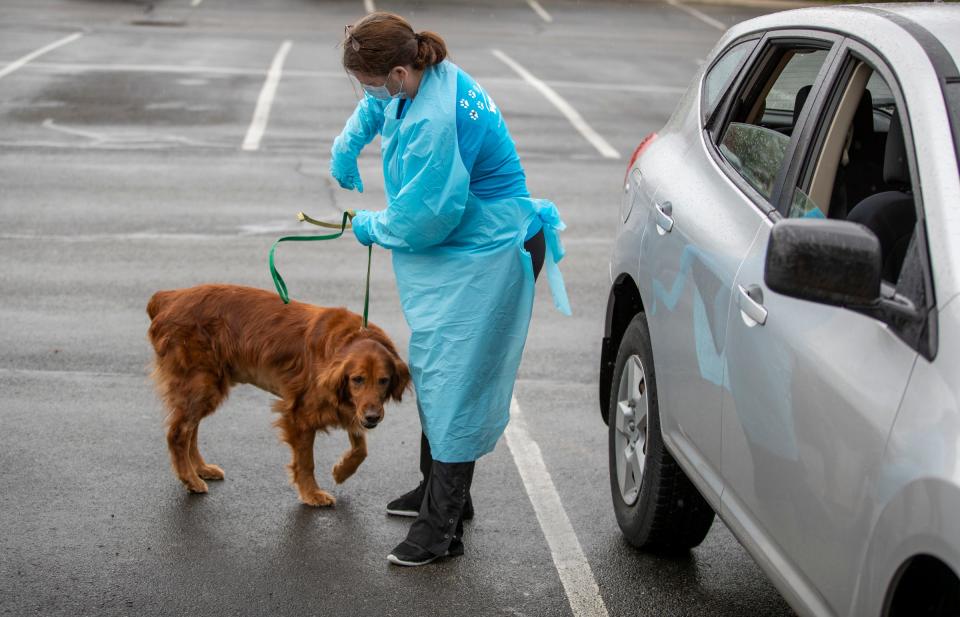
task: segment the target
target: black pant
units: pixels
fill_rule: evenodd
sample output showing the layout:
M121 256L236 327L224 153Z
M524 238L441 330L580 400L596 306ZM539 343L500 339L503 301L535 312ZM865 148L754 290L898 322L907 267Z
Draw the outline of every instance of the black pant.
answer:
M417 520L411 526L407 540L436 555L444 555L454 539L461 540L463 533L463 510L469 500L475 462L447 463L434 460L427 437L421 433L420 470L424 479L424 497ZM546 248L544 234L541 230L523 245L532 256L535 281L543 266Z

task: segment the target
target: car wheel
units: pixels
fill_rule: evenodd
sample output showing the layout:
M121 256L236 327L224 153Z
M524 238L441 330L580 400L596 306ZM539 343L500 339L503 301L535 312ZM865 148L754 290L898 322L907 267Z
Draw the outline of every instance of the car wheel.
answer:
M609 428L609 463L611 490L617 521L628 542L638 548L668 551L681 551L700 545L714 520L714 512L687 477L664 446L660 427L656 381L649 332L644 315L639 313L629 324L622 338L617 356L611 390Z

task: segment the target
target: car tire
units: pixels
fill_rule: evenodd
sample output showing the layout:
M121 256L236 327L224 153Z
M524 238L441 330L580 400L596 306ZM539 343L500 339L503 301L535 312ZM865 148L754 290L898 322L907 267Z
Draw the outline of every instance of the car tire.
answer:
M627 541L637 548L665 552L684 551L701 544L711 526L715 513L664 446L660 425L656 383L651 342L645 316L641 313L632 320L625 331L618 350L611 389L608 444L611 492L617 521Z

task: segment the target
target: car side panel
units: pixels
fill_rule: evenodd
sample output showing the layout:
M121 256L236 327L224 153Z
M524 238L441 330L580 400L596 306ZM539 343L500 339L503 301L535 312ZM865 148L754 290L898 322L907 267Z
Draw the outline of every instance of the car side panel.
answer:
M723 397L723 474L727 489L723 497L724 518L740 519L740 526L751 530L756 546L782 563L780 574L814 612L841 615L848 613L856 576L879 505L873 492L885 446L917 354L880 321L852 311L791 298L770 291L763 281L764 263L771 225L767 224L760 233L737 278L736 287L759 286L767 316L765 324L754 323L736 304L730 314L727 351L729 379Z
M938 558L960 575L960 444L957 440L960 428L960 296L940 310L941 338L940 353L932 363L920 357L913 372L885 452L872 499L883 508L871 533L871 542L862 564L862 576L859 582L852 614L879 614L883 599L898 567L907 559L918 554L927 554Z

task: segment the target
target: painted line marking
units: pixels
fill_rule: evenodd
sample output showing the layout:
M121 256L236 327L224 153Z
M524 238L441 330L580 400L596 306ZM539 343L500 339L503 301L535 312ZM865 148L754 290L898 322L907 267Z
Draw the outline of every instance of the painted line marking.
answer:
M66 72L124 72L167 73L193 75L232 75L261 77L267 73L266 69L256 68L192 65L136 64L68 63L33 62L26 69ZM652 84L633 84L595 83L551 80L543 82L554 88L573 88L590 90L633 92L655 94L681 94L686 91L687 87ZM343 71L316 71L297 69L284 69L283 74L287 77L295 77L342 80L345 76ZM476 76L481 83L495 83L511 85L526 84L523 79L490 75L486 77Z
M707 24L722 31L726 31L728 27L724 23L696 9L683 4L677 0L666 0L667 3L689 14Z
M292 45L291 41L285 40L279 49L274 58L259 96L252 121L241 148L245 151L253 151L258 150L269 118L270 110L282 73L282 67Z
M608 613L589 564L574 531L542 457L538 444L530 437L522 411L514 396L511 402L511 416L505 432L506 441L549 547L553 561L564 589L574 617L607 617Z
M534 76L522 66L500 50L494 48L491 53L506 64L528 83L536 89L556 107L581 134L588 141L598 150L603 157L610 159L619 159L620 155L610 144L591 127L585 121L580 114L555 91L542 81Z
M69 63L51 63L37 62L32 64L27 68L69 72L82 72L86 71L164 73L236 75L263 76L268 73L269 69L257 68L191 65L137 64ZM334 78L342 79L346 76L343 71L315 71L287 69L283 75L305 77Z
M83 36L83 32L77 32L58 40L18 59L12 62L2 69L0 69L0 79L25 65L34 59L62 46L66 45L78 39Z
M191 6L194 7L196 7L200 5L203 0L192 0L191 2Z
M552 23L553 19L551 15L547 12L537 0L527 0L528 4L531 8L544 22L548 23Z
M632 92L652 94L681 94L687 91L687 87L650 84L623 84L578 82L568 81L552 81L544 81L544 83L555 88L570 88L586 90ZM524 82L515 78L490 76L475 78L483 84L496 83L511 85Z
M370 14L371 13L376 12L376 7L373 0L364 0L364 5L366 13Z

